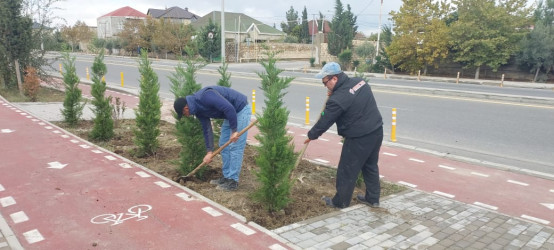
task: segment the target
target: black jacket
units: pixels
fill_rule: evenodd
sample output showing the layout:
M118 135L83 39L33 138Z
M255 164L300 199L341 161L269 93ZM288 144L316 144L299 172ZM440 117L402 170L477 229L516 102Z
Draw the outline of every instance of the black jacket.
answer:
M383 124L381 115L377 107L376 102L370 87L362 78L350 78L344 73L338 74L338 80L319 120L308 133L308 139L315 140L326 131L336 122L339 135L348 138L354 138L366 135L380 128Z

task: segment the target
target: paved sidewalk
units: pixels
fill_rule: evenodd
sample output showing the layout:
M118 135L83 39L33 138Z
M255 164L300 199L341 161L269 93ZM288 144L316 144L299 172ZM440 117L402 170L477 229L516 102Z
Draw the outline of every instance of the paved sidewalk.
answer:
M382 199L380 208L370 208L364 205L355 205L330 214L273 230L277 234L304 249L522 249L554 249L554 228L522 220L432 194L414 190L410 190L397 195Z
M489 209L469 204L439 195L410 188L409 190L395 196L387 197L381 201L381 208L372 208L362 205L357 205L326 215L290 225L269 232L265 229L253 227L261 232L265 232L284 241L279 247L290 247L300 249L523 249L554 249L554 230L549 223L540 223L515 216L511 216ZM47 113L44 106L22 105L15 105L34 115L36 109L49 114L60 110L54 107ZM171 101L164 101L163 119L172 121L171 111L172 107ZM320 152L312 153L314 157L330 154L323 151L324 147L316 147L315 143L309 148L316 148ZM16 227L12 217L8 216L4 218L10 227ZM4 238L0 237L0 249L18 249L11 246L1 246ZM400 159L383 159L389 166ZM540 184L546 189L554 190L554 185L546 184ZM6 188L0 188L0 199L5 197ZM16 234L18 240L24 244L24 237ZM4 129L4 121L0 117L0 129ZM213 229L211 233L221 234L225 232ZM399 168L394 171L400 173L408 170ZM41 248L31 245L26 245L30 249ZM296 128L295 133L301 133L302 128ZM3 207L0 207L0 213L5 215ZM197 226L199 231L204 230L202 226ZM62 225L69 222L57 221ZM466 183L467 188L474 183ZM140 242L140 237L133 239ZM135 98L129 95L130 100Z

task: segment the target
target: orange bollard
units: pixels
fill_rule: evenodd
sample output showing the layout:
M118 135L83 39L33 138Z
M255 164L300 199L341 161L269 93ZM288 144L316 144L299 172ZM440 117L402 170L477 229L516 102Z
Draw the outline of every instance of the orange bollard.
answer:
M396 142L396 117L397 113L396 108L393 108L392 111L392 119L391 136L391 140L392 142Z
M255 114L256 109L255 105L256 107L255 93L255 89L253 89L252 92L252 114Z
M310 106L310 102L309 97L306 97L306 103L305 120L305 124L308 125L310 124L309 117Z

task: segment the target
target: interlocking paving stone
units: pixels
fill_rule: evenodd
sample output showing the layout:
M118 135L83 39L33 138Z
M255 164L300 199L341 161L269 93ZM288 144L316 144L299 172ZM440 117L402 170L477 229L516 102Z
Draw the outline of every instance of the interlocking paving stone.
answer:
M410 190L403 193L383 199L380 208L370 208L366 206L351 207L351 209L344 209L332 214L297 223L293 226L287 226L273 231L302 248L313 249L429 249L516 249L520 248L539 249L548 249L554 245L554 229L547 226L511 217L492 211L446 198L414 190Z

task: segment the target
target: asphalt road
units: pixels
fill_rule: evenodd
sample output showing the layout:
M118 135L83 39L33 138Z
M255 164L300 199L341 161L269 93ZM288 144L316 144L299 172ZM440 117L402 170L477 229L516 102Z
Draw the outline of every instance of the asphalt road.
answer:
M396 79L384 79L380 77L373 77L370 81L374 86L375 96L384 119L386 140L390 139L391 109L397 107L397 143L431 150L447 154L476 159L489 165L501 164L517 168L554 174L554 105L534 104L456 96L448 96L404 91L403 88L443 89L456 92L489 93L513 96L528 96L542 98L554 98L554 91L547 89L539 89L500 87L469 84L452 84L452 79L442 82L433 82ZM281 76L292 76L296 77L287 91L285 98L285 104L290 111L289 122L305 124L305 98L310 96L310 126L315 123L326 96L326 89L321 85L320 80L313 78L313 73L285 71ZM251 98L252 90L256 90L256 112L262 112L264 98L260 87L260 79L255 72L262 72L263 68L258 64L230 64L229 70L233 87ZM125 82L124 87L137 89L139 76L136 58L106 57L105 62L108 67L107 82L111 85L120 85L121 79L120 72L124 72ZM176 61L154 60L152 65L158 75L161 86L160 95L166 98L174 98L169 90L170 82L168 78L174 70ZM204 86L214 85L220 77L216 70L219 64L211 64L198 73L197 81ZM92 66L93 56L87 55L77 55L76 68L81 79L86 79L85 68ZM281 68L302 68L308 63L300 62L282 62L277 65ZM59 63L55 62L55 69Z

